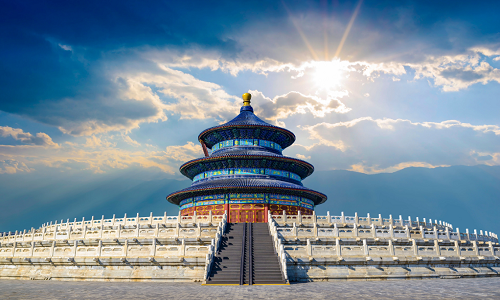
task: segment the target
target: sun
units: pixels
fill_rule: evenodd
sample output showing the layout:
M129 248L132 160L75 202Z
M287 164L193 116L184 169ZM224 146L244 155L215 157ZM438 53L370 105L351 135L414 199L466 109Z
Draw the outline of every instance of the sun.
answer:
M340 61L319 61L313 63L314 71L313 80L318 87L324 89L329 90L334 89L340 85L343 78L345 77L344 70L339 62Z

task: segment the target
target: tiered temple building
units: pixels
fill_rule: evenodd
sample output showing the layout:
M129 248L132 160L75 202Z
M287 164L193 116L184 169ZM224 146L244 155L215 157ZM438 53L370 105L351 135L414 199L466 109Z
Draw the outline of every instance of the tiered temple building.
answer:
M282 151L295 142L295 135L288 130L269 124L256 116L250 103L251 95L247 92L243 97L244 103L240 110L240 114L227 123L204 130L198 137L205 153L205 157L189 161L180 167L181 173L193 181L192 186L169 195L166 200L180 206L181 215L206 215L210 212L215 215L221 215L228 211L229 222L267 222L268 211L273 215L284 213L296 216L300 210L302 215L312 215L315 206L325 202L327 198L324 194L304 187L301 181L313 173L314 169L312 165L304 161L282 155ZM207 148L212 149L209 155Z
M491 232L460 230L449 223L430 219L373 216L317 215L314 211L315 206L327 201L326 195L303 186L302 180L313 173L313 166L307 162L281 155L283 150L293 144L296 136L290 131L267 123L257 117L250 105L250 94L243 94L244 103L239 115L228 123L205 130L198 136L206 156L186 163L179 168L182 174L193 180L191 186L166 196L169 201L180 206L179 215L143 216L130 216L73 221L45 223L39 228L0 234L0 279L110 280L131 281L143 280L166 281L202 281L208 284L286 284L290 281L312 281L356 279L367 280L479 277L500 276L500 246L497 235Z

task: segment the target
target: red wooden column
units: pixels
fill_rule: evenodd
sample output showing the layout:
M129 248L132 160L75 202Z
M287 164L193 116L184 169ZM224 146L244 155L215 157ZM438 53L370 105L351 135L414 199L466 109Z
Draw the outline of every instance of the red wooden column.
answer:
M225 212L227 215L227 221L230 222L229 220L230 220L229 202L229 198L228 195L226 195L224 203L224 208Z
M268 220L268 215L269 207L268 205L270 204L266 203L265 202L264 211L264 222L266 222L267 224Z

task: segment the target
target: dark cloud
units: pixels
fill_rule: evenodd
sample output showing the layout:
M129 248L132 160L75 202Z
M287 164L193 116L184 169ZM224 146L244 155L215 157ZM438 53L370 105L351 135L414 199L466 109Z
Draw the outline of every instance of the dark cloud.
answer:
M138 120L158 116L158 108L148 102L123 104L120 98L120 85L111 74L115 68L130 68L137 72L151 67L149 61L138 59L140 51L174 49L181 53L185 49L197 49L214 51L227 61L254 62L268 57L283 62L300 62L310 58L311 54L292 22L292 16L319 57L323 59L325 17L330 54L334 53L358 1L331 3L325 6L319 2L285 1L291 15L287 12L281 1L270 2L204 1L161 1L144 3L128 1L83 1L78 2L34 1L29 2L11 1L2 4L0 12L0 41L0 110L21 115L51 125L64 127L71 123L67 132L79 134L81 126L127 127ZM370 2L365 0L340 56L352 60L364 59L382 61L417 61L429 54L461 51L472 46L498 42L497 30L500 26L500 19L494 14L500 4L494 2L486 4L464 2L459 5L455 2L400 1ZM470 81L476 74L463 73L454 75Z
M481 79L485 77L484 74L480 74L476 72L457 68L448 68L442 71L441 71L440 75L446 78L451 78L458 79L464 82L470 82L475 81Z

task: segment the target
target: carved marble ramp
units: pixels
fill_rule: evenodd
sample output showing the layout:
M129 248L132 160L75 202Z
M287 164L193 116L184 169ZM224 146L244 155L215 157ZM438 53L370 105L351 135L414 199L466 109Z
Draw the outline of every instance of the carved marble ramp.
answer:
M287 284L283 277L280 267L278 258L273 245L272 239L269 233L268 225L265 223L229 223L227 233L222 237L220 249L214 259L212 270L209 278L206 283L208 285L248 285L271 284Z

